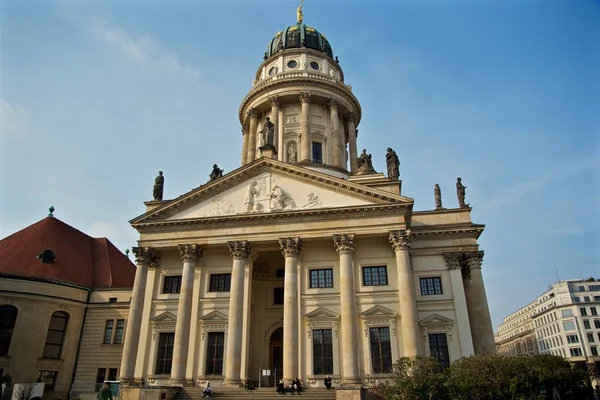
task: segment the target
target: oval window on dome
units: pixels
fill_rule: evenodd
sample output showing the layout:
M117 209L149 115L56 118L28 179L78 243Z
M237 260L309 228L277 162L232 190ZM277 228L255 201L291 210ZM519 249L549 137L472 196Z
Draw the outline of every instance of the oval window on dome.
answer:
M320 67L319 63L315 62L316 61L311 61L310 63L310 67L315 70L319 70L320 68Z
M291 60L287 62L287 67L291 69L293 69L297 67L298 66L298 62L295 60Z
M275 74L279 71L278 70L277 66L273 66L269 69L268 73L270 76Z

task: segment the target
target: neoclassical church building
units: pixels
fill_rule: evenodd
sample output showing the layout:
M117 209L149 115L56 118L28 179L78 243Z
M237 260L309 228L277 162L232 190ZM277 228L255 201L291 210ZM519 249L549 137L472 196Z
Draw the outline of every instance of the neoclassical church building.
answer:
M124 385L188 386L192 385L237 386L246 378L271 386L282 377L288 385L297 376L309 387L323 387L323 377L331 375L335 387L355 391L389 375L394 361L403 356L432 355L444 366L463 356L496 351L481 269L483 254L477 242L485 226L471 222L471 208L460 199L456 208L438 208L414 212L414 200L401 192L396 154L389 148L388 174L374 172L369 154L357 152L357 129L362 117L361 105L346 82L341 65L324 35L303 23L300 9L297 23L277 33L269 43L250 90L238 110L243 137L240 168L224 175L216 166L209 182L172 200L162 200L162 176L157 177L154 200L146 202L147 211L130 222L140 235L135 252L137 267L119 377Z

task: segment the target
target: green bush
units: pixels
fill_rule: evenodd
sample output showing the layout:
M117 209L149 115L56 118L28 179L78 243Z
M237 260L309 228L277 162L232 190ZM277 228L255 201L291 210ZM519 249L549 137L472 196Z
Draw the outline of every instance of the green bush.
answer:
M388 382L376 385L371 392L374 399L407 400L496 400L500 399L513 400L536 400L551 399L553 387L559 388L563 400L574 399L585 399L590 386L590 378L584 369L572 365L566 360L558 356L543 355L507 357L496 355L479 355L459 359L444 371L433 358L416 357L412 358L402 358L394 364L393 376Z

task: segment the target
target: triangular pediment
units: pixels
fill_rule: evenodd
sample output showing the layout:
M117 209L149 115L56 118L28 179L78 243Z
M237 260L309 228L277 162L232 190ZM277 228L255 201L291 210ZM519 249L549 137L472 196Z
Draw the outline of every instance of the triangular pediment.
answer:
M216 310L213 311L199 318L200 320L205 322L228 321L228 317L226 316L222 313Z
M435 313L418 322L420 325L424 327L452 326L451 325L455 322L453 320Z
M175 315L169 312L164 312L160 314L151 319L152 322L156 323L175 322L177 318L176 317Z
M371 308L366 310L359 315L363 318L378 318L382 317L387 318L392 318L396 317L397 313L392 310L380 305L376 305Z
M392 204L412 207L413 200L409 198L362 185L296 165L289 164L270 159L263 158L244 166L216 180L201 186L173 200L165 202L158 207L130 221L133 225L149 223L171 223L175 222L229 217L242 218L254 218L260 216L324 210L352 207L363 207Z
M332 311L328 310L323 307L318 307L318 308L314 310L309 313L305 314L304 318L308 320L323 319L331 320L333 319L337 320L340 316L338 314Z

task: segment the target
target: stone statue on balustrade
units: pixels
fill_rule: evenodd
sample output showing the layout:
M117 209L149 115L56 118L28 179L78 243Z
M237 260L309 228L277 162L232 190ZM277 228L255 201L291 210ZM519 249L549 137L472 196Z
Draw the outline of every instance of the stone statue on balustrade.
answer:
M376 172L372 165L372 158L371 154L367 154L366 149L363 149L361 154L357 160L357 168L356 175L374 174Z
M162 170L157 173L159 174L155 179L155 183L153 187L153 197L154 201L162 201L163 197L164 178Z
M388 174L388 178L396 180L399 179L399 168L400 164L399 159L395 151L388 146L386 156L386 161Z
M438 210L443 209L442 204L441 194L441 190L438 184L436 183L434 187L434 194L436 210Z
M458 203L460 208L466 208L470 207L470 204L465 203L466 187L461 182L461 178L459 177L458 176L456 184L457 192Z
M259 132L262 136L262 140L263 146L273 146L274 140L274 131L275 127L273 123L271 122L269 117L267 117L263 127L261 131Z
M222 177L223 171L223 170L218 168L217 164L215 164L214 163L212 172L210 174L209 173L210 181L213 181L217 179Z

